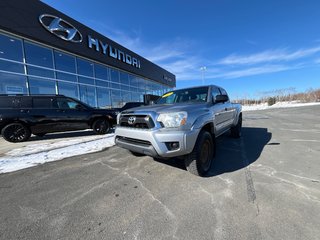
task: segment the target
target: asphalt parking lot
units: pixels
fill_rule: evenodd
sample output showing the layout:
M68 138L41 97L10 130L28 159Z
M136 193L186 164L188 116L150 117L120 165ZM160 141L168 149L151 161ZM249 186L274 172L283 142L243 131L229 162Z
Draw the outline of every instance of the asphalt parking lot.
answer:
M101 152L66 159L15 172L0 175L0 239L7 239L291 239L320 239L320 106L313 107L277 109L244 113L243 138L233 139L226 134L218 139L216 159L208 177L202 178L191 175L184 168L180 160L155 161L149 157L133 157L125 150L113 147Z

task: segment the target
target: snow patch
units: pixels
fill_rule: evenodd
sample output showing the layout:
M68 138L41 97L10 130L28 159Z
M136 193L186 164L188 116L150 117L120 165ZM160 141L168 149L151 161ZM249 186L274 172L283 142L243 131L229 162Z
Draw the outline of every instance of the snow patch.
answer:
M286 101L282 102L278 102L271 106L267 106L269 105L266 103L259 104L255 105L243 105L242 107L242 111L250 111L259 110L272 109L281 108L300 107L307 106L320 105L320 102L305 103L301 103L296 101Z
M52 143L42 143L32 144L21 148L15 149L7 153L4 157L0 157L0 173L12 172L15 171L45 163L59 160L70 157L84 154L88 153L97 152L114 145L114 134L108 134L101 136L92 136L84 138L72 140L67 140L59 141Z

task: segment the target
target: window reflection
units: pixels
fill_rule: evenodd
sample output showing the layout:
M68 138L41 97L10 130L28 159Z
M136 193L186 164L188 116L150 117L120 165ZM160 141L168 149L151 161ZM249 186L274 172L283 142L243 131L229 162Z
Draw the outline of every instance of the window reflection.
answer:
M110 94L110 90L105 88L97 88L97 97L98 107L101 108L109 108L111 105Z
M93 77L93 63L89 62L89 61L78 58L77 59L77 66L78 74L87 76L92 77Z
M72 56L58 51L54 51L55 65L56 69L59 70L74 73L76 73L75 62L75 57Z
M13 74L3 73L0 72L0 94L27 94L26 76L17 75Z
M95 76L97 78L104 80L109 80L109 68L106 67L99 64L94 64Z
M29 84L30 94L56 94L55 81L39 79L37 78L30 78L29 76Z
M1 70L17 73L24 73L24 68L23 64L11 62L5 60L1 60L0 58L0 70Z
M59 94L74 98L79 99L78 90L77 85L75 84L68 83L62 82L58 82L58 92Z
M21 62L23 62L23 58L22 41L19 39L12 37L10 37L0 34L0 58L3 58Z
M111 81L114 82L119 83L119 71L115 69L110 69L110 71Z
M96 107L96 99L95 88L91 86L82 85L81 84L79 88L80 92L80 100L89 105L93 107Z
M44 47L39 46L29 42L25 41L24 45L25 47L25 52L26 62L30 64L36 65L49 68L53 68L53 63L52 50L49 49Z

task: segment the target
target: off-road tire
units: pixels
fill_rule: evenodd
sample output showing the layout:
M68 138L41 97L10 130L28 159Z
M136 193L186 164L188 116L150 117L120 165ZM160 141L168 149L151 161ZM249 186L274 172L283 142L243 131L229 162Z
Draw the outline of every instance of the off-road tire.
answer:
M137 157L141 157L146 155L144 154L132 151L130 151L131 154Z
M15 143L17 142L21 142L25 141L29 139L31 135L31 133L28 127L27 127L21 123L12 123L7 125L2 129L1 133L2 137L7 141Z
M193 151L185 157L185 166L188 171L193 174L199 176L205 176L211 168L216 150L215 141L210 133L206 131L201 131L199 134L198 138L194 147Z
M98 118L100 119L95 120L92 125L93 132L100 135L108 133L110 130L110 122L109 124L108 120L102 118Z
M239 138L241 137L242 125L242 114L240 114L238 120L237 124L233 127L231 129L231 136L235 138Z

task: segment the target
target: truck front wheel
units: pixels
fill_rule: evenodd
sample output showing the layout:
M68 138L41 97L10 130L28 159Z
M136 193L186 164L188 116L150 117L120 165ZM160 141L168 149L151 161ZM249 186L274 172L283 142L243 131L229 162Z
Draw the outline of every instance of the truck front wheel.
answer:
M191 173L198 176L204 176L207 174L211 167L215 153L215 142L210 133L206 131L201 131L199 135L194 148L192 152L185 157L185 165L187 170Z

